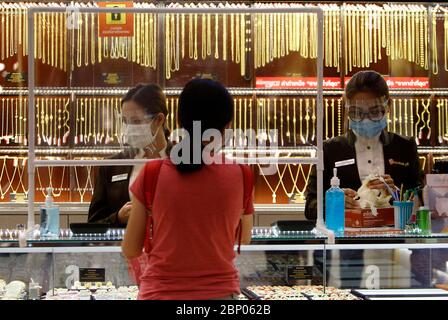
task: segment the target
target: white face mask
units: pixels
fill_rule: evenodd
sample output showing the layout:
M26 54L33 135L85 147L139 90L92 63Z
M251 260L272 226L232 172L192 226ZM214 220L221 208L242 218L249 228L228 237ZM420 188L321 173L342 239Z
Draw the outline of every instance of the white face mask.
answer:
M154 147L152 146L154 142L159 129L153 135L151 130L151 126L152 120L150 123L140 124L123 124L123 142L133 147L141 149L145 149L149 148L150 150Z

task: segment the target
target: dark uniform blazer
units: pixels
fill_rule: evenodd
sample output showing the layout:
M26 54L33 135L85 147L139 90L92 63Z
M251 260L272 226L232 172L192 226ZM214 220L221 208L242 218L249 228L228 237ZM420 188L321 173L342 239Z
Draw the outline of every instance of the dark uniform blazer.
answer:
M88 216L88 222L103 223L108 223L112 227L125 227L126 225L119 222L118 217L118 213L125 203L130 202L129 193L129 180L131 176L133 166L103 166L105 167L100 167L96 179L95 187L92 199L90 204ZM128 152L122 152L111 157L111 159L130 159L134 157Z
M395 185L399 187L403 184L405 189L414 188L421 185L423 176L419 163L416 144L413 138L407 138L387 131L383 131L380 137L383 144L383 148L385 172L393 178ZM350 165L338 167L337 175L340 180L340 188L350 188L356 191L360 188L361 184L356 159L356 153L355 146L356 136L350 129L346 135L339 136L326 141L323 144L324 161L323 184L324 192L330 188L330 181L333 175L333 170L336 162L347 160L355 159L355 163ZM309 182L306 193L306 197L305 216L310 220L316 220L317 216L317 201L316 197L317 189L317 178L316 171L314 166L310 176Z

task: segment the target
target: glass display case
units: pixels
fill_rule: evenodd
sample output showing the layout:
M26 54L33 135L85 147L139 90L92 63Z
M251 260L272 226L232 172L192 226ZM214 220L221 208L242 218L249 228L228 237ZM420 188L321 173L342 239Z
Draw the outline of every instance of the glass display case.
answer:
M444 291L448 278L448 237L445 233L423 237L409 236L367 237L361 241L348 238L338 238L335 244L329 244L324 236L314 233L297 235L293 234L283 235L270 228L254 230L252 244L241 247L241 254L236 254L235 262L239 272L242 292L241 299L311 300L318 299L355 299L418 298L447 299L448 291ZM35 282L42 286L43 299L85 299L87 294L90 299L135 299L137 289L128 268L128 263L121 253L120 242L123 230L110 230L106 235L74 236L68 232L59 239L48 240L30 240L25 247L20 247L14 235L2 230L0 244L0 282L23 281L26 285L20 298L27 299L30 282Z

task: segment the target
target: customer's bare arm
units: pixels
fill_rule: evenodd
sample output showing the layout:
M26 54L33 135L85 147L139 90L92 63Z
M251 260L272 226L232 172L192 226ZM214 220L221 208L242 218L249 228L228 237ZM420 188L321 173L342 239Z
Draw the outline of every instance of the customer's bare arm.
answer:
M135 197L132 201L131 211L122 245L122 250L124 255L129 259L137 257L141 255L144 244L144 240L145 236L147 219L147 212L144 205L138 200Z

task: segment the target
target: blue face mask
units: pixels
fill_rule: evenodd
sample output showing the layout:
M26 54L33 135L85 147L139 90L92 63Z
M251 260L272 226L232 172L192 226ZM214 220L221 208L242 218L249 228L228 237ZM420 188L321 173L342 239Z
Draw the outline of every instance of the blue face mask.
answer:
M354 132L360 136L367 138L372 138L378 135L385 129L387 125L387 120L385 116L382 120L378 121L374 121L367 119L365 119L359 122L354 122L356 121L349 120L349 128L354 131Z

